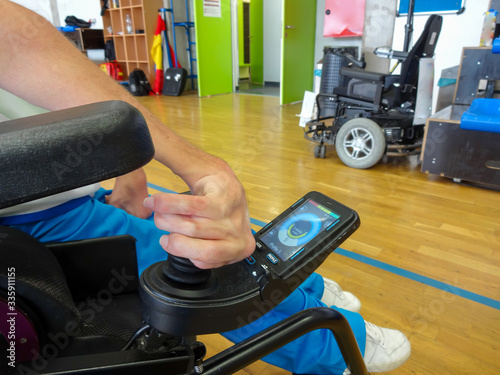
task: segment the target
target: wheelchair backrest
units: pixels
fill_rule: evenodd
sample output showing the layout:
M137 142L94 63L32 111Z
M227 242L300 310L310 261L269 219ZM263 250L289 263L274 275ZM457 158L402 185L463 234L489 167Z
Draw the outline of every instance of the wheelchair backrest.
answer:
M399 81L400 87L405 87L405 85L417 86L418 81L419 59L425 57L432 57L434 53L442 26L442 17L437 15L432 15L428 18L423 31L419 38L410 51L407 57L403 62L401 68L400 80Z
M46 249L41 243L29 235L15 228L0 226L0 263L3 267L0 271L0 291L9 291L9 269L14 270L15 276L16 306L27 313L26 309L36 312L29 315L32 320L35 315L38 321L33 322L38 330L43 327L43 332L64 332L67 322L71 322L78 328L80 321L80 314L75 305L65 279L64 274L58 262L51 252Z

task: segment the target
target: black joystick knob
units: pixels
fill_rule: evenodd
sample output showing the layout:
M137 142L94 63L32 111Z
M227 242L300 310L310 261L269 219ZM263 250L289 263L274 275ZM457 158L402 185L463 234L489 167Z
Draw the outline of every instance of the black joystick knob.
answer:
M144 321L159 332L165 333L176 336L195 336L201 334L230 331L241 326L241 317L246 315L250 309L254 309L254 303L258 304L262 302L259 284L250 277L244 264L240 262L214 269L208 270L199 269L188 259L170 255L167 260L153 264L143 271L140 277L139 293L142 300L142 308Z
M190 285L202 284L208 282L211 276L211 270L206 270L196 267L189 259L171 255L169 255L167 260L163 263L162 270L165 277L178 283Z
M160 294L166 298L181 299L196 299L203 298L212 294L217 286L217 279L212 270L201 269L195 266L189 259L176 256L169 254L167 260L156 263L146 269L141 277L145 286L147 285L150 290Z

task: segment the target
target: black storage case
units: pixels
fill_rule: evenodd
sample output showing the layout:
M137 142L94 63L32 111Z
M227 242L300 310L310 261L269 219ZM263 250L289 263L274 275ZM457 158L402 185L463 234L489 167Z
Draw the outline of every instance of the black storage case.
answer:
M163 95L173 96L177 96L181 95L184 90L187 78L187 70L183 68L168 68L165 73L165 77L164 81L163 92L162 90Z
M326 47L324 51L322 72L320 84L320 94L327 94L331 95L336 87L342 87L347 83L340 73L341 68L349 66L349 61L345 55L347 53L357 58L357 48L355 47L334 48ZM330 100L326 97L320 99L321 113L323 117L330 116L336 115L337 101Z

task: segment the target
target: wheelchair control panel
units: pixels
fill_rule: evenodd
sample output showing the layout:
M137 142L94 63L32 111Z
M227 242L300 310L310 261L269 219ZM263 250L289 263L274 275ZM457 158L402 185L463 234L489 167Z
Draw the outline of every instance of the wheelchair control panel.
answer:
M161 332L181 336L205 334L232 330L243 326L268 312L282 301L319 267L330 254L360 226L360 219L355 211L318 192L310 192L296 202L255 234L256 248L252 255L238 263L211 270L199 270L189 260L172 256L165 262L156 263L145 270L141 276L139 289L143 304L143 319L151 326Z
M319 193L313 192L300 199L284 212L263 228L255 235L256 241L256 252L246 260L247 267L252 274L259 271L264 274L268 269L276 276L286 280L312 261L322 259L322 255L329 255L332 248L355 230L359 224L359 218L354 211Z

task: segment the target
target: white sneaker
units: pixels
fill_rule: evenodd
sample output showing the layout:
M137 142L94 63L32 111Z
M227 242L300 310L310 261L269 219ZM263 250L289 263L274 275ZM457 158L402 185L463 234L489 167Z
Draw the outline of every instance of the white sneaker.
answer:
M325 286L323 295L321 301L328 306L334 306L355 312L359 312L361 308L361 303L352 293L343 291L339 285L334 281L323 277Z
M368 372L383 372L392 370L402 365L409 357L411 353L411 347L410 343L406 337L402 332L396 330L379 327L371 323L365 321L366 333L366 342L364 359Z

